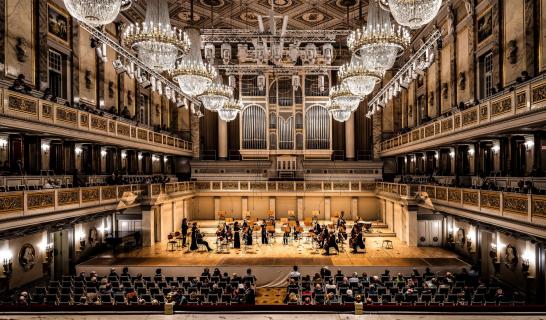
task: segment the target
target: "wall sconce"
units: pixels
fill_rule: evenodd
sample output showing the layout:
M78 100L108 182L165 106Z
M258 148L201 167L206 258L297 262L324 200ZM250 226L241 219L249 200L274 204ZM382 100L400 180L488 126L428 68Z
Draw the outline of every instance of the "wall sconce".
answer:
M13 263L12 258L4 258L3 261L3 273L6 278L10 278L12 274L13 270Z
M534 146L534 141L532 140L526 140L524 144L527 150L531 150Z
M493 153L498 153L500 150L500 146L496 145L494 145L491 149Z
M42 143L41 146L41 150L45 153L47 154L48 153L50 149L50 145L47 143Z
M436 151L434 155L434 157L437 161L439 158L439 153Z
M470 252L472 247L472 239L471 237L467 237L466 242L466 246L468 251Z
M80 237L79 241L80 243L80 251L83 251L85 249L86 241L85 242L85 237Z
M53 245L52 243L48 243L45 248L45 260L47 264L51 264L53 261Z
M522 259L522 272L525 277L528 277L530 273L529 271L530 267L530 263L529 259Z
M454 151L450 151L449 155L450 155L451 158L454 158L455 156L455 152Z
M7 146L8 141L5 139L0 139L0 150L5 150Z
M82 152L82 148L80 147L75 147L75 152L76 156L80 156Z
M165 157L164 155L163 160L165 163L168 161L168 157L166 156Z
M102 151L101 149L100 155L101 153L101 157L104 157L102 158L106 157L107 153L107 151L103 149Z
M140 152L138 155L138 160L142 160L143 158L143 156Z
M152 161L155 162L159 161L159 157L158 157L154 155L152 157Z
M470 148L468 149L468 153L470 156L474 156L475 152L475 149L474 148Z
M124 151L122 151L121 154L121 159L124 160L127 158L127 153Z

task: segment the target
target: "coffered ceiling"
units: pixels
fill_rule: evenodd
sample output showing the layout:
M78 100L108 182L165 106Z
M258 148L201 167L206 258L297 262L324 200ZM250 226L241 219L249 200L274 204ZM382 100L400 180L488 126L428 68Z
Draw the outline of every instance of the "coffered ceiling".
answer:
M322 29L351 29L360 24L359 13L361 6L358 1L362 1L362 13L365 17L365 9L367 5L367 0L193 0L194 6L194 25L203 28L210 29L214 23L214 28L254 29L258 26L257 15L267 16L272 6L276 15L289 15L289 21L288 28L297 30ZM190 26L190 0L169 0L170 15L173 26L184 27ZM138 0L124 15L134 22L143 20L145 15L145 6L147 2L157 0Z

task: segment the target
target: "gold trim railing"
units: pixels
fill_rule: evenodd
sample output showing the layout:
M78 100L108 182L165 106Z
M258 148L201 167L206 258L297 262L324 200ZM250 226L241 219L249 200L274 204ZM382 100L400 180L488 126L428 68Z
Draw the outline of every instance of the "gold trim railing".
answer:
M381 152L390 151L421 142L430 141L439 137L481 125L494 123L504 118L526 113L530 111L546 107L546 81L542 76L533 81L517 86L515 90L493 97L483 101L479 105L474 106L445 118L438 119L430 123L415 128L409 132L405 133L384 141L380 142Z
M195 186L197 192L326 192L324 193L333 192L375 192L376 185L375 182L351 181L196 181Z
M72 129L76 129L85 132L109 136L124 140L146 144L152 146L159 146L177 151L183 150L188 151L192 151L192 143L166 134L157 133L152 130L134 125L127 122L99 115L54 103L50 101L40 99L5 89L0 89L1 100L0 114L5 116L57 126Z

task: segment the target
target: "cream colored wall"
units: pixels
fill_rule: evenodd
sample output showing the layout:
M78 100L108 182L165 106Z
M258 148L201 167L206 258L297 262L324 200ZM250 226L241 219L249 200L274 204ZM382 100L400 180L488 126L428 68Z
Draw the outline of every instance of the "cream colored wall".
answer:
M381 216L380 210L379 201L376 197L358 197L358 213L361 219L366 220L378 220Z
M516 78L520 76L522 71L525 69L525 53L526 49L525 42L524 8L523 0L506 0L504 4L504 37L503 41L505 49L503 59L504 71L503 73L505 86L516 80ZM517 60L516 64L511 64L509 60L508 43L513 40L515 40L517 44Z
M304 208L304 218L312 218L312 213L314 210L318 210L320 212L319 219L324 219L325 213L325 204L324 197L305 197L303 202Z
M199 196L199 197L194 198L193 205L193 212L192 219L210 220L214 220L214 197L203 197Z
M277 218L284 217L288 217L288 211L290 210L294 210L292 211L297 212L297 204L296 197L277 197L276 200L276 216Z
M0 241L0 252L3 258L6 255L11 255L13 264L13 272L9 284L11 289L12 288L18 287L42 277L43 273L42 264L45 258L45 254L44 252L47 241L46 237L48 233L42 232L31 234L23 237ZM35 263L31 269L27 271L19 264L19 253L22 246L27 243L33 245L35 252Z
M179 227L179 223L177 221L175 226L175 224L172 203L165 203L161 205L161 239L167 239L169 233L176 231Z
M85 102L94 106L96 102L96 58L95 51L91 49L90 45L91 41L90 42L91 37L89 33L80 27L79 28L79 37L78 46L80 54L79 59L79 82L80 80L79 90L80 102ZM86 71L90 71L90 77L91 81L89 87L86 87Z
M32 0L7 0L5 4L5 10L7 14L5 24L6 30L5 40L5 64L4 68L5 75L12 79L16 78L19 74L25 75L26 81L34 86L35 80L34 72L35 68L35 50L34 35L33 31L34 27L33 4L36 3ZM24 61L19 61L16 54L17 38L23 39L23 44L21 47L25 52L25 57Z
M457 34L457 73L457 101L466 101L470 99L470 95L469 84L470 86L469 71L469 48L468 43L469 32L468 28L465 28ZM466 81L465 88L463 91L459 86L460 75L464 72Z
M251 218L257 218L261 219L269 217L267 213L269 209L269 197L249 196L247 202L247 207L251 214ZM276 213L279 218L279 209L277 201ZM287 216L287 212L284 210L284 216ZM295 209L295 197L293 201ZM279 198L276 199L279 201Z
M226 217L230 217L236 219L241 219L242 215L242 201L241 197L221 197L220 200L220 209L226 211Z
M351 197L331 197L331 215L332 217L336 216L335 212L339 212L344 211L346 217L350 217L351 213Z
M388 226L389 231L396 231L396 229L394 227L394 223L395 223L393 219L394 218L393 211L393 202L386 200L388 201L385 201L385 221Z

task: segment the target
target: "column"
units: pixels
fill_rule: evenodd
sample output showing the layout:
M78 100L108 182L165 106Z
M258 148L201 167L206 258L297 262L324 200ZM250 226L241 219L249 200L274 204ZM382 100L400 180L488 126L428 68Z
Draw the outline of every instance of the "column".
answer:
M218 159L221 160L226 160L228 156L228 137L227 122L218 118Z
M249 212L248 207L248 197L242 197L241 200L241 212L243 220L245 217L246 219L246 213Z
M274 216L276 216L276 198L274 197L270 197L269 200L269 209L272 213L273 211Z
M406 214L406 234L402 236L402 241L405 241L408 246L417 246L418 242L418 225L417 216L418 206L402 206L402 214Z
M358 199L357 197L353 197L351 200L351 215L352 219L354 219L359 215L358 212Z
M220 206L220 197L214 197L214 214L215 220L218 220L219 218L219 214L218 214L221 209Z
M345 123L345 139L346 159L348 160L355 160L355 142L354 121L354 113L352 113L350 118Z
M329 221L331 220L331 198L329 197L325 197L324 200L324 207L325 213L324 220Z
M154 212L154 208L150 206L145 206L142 210L142 228L141 226L142 234L142 246L147 247L154 246L155 242L155 238L154 219L155 221Z
M298 197L297 200L297 211L296 213L299 221L302 221L303 219L303 214L304 208L303 199L302 197Z

